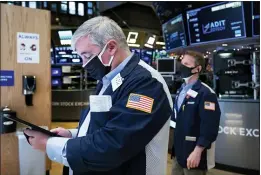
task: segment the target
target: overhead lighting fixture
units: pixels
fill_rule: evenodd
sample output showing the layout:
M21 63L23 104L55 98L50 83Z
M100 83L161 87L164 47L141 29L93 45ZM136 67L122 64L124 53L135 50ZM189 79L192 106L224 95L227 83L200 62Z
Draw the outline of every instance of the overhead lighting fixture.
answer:
M161 42L157 41L156 44L159 45L165 45L165 42Z
M226 43L223 44L221 45L225 47L228 46L228 44L224 44Z
M128 46L131 47L135 47L139 48L140 46L140 44L133 44L129 43Z
M147 44L153 45L155 41L156 38L154 37L149 37L148 42L147 40Z
M166 49L165 45L164 47L163 45L162 49Z
M212 51L215 52L216 52L216 50Z
M135 44L138 37L138 32L129 32L128 35L127 39L127 43Z

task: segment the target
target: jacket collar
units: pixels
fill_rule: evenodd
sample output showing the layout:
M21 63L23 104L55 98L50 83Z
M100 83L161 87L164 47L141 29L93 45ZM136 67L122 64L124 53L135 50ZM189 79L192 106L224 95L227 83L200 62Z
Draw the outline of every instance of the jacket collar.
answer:
M121 72L121 75L123 78L130 74L138 64L140 60L140 58L136 55L138 54L134 54L127 64Z

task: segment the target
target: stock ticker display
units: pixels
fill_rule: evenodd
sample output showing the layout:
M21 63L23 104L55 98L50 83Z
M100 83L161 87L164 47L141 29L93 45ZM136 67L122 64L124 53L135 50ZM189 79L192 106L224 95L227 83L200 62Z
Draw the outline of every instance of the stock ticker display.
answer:
M166 45L166 50L169 50L180 47L185 46L187 45L186 41L186 37L185 33L183 20L182 15L180 15L176 17L167 22L162 26L163 34Z
M226 3L221 3L200 8L193 10L187 12L187 16L188 28L190 39L190 43L193 44L206 42L213 41L230 39L235 38L242 38L246 36L244 17L243 2L224 2Z

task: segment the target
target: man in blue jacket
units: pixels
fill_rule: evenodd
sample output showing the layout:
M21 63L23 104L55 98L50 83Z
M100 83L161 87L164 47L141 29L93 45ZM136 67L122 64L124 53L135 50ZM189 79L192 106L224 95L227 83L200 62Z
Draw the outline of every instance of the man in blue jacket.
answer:
M63 164L71 169L70 173L74 175L166 175L169 124L173 109L173 104L170 93L164 80L158 72L130 52L122 29L113 21L106 17L99 16L91 19L82 24L73 35L72 42L72 47L83 59L83 67L89 72L91 76L99 81L97 88L97 96L90 96L90 108L83 111L80 120L78 129L67 130L62 128L56 129L52 131L63 136L62 138L54 137L50 138L38 132L27 130L24 132L30 136L29 141L34 148L47 152L48 157L52 160Z
M172 175L205 175L207 170L214 167L215 163L214 153L215 147L215 141L218 134L220 115L221 115L219 106L215 92L209 87L198 79L200 73L204 67L204 59L202 54L194 51L187 51L181 61L181 65L180 69L181 75L185 82L177 92L174 107L175 116L171 119L176 122L176 127L174 130L174 143L172 155L174 157L173 162Z

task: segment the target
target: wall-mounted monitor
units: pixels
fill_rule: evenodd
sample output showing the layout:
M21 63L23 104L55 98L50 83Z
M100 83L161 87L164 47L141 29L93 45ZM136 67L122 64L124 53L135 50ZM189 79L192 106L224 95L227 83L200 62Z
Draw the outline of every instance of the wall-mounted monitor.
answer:
M75 2L71 2L70 0L69 5L69 14L74 15L76 14L76 6Z
M24 0L22 3L22 7L26 7L26 2Z
M61 79L52 79L52 84L51 82L52 86L56 86L54 87L58 86L61 86L62 84Z
M254 36L260 36L260 1L254 1L251 3L252 9L252 34Z
M140 58L142 60L147 63L147 64L152 65L153 53L153 51L151 50L142 49L141 51Z
M68 5L66 1L61 1L61 5L60 12L66 14L67 14Z
M37 8L37 5L35 1L30 1L29 4L29 8Z
M78 3L78 15L80 16L84 16L84 4L82 3Z
M157 69L159 73L164 74L175 74L176 72L176 59L164 58L160 59L158 59L157 62Z
M93 3L92 2L88 2L88 8L92 8L93 7Z
M93 15L93 9L91 9L89 8L87 12L88 15Z
M153 55L153 60L155 60L163 58L167 58L167 52L164 50L154 50Z
M166 50L169 50L187 45L186 41L186 37L185 32L183 19L182 15L180 15L176 17L163 24L162 27L163 34L166 46Z
M82 63L82 59L76 52L71 49L71 47L66 47L60 46L62 47L56 47L55 50L56 64L59 65L81 65Z
M187 11L187 17L188 27L190 42L192 44L204 43L208 42L239 38L243 38L246 37L245 23L244 14L243 2L224 2L204 7L189 11Z
M62 75L62 71L61 68L51 68L51 76L61 76Z
M60 40L61 45L71 45L72 31L70 30L61 30L63 31L58 31L58 33Z

